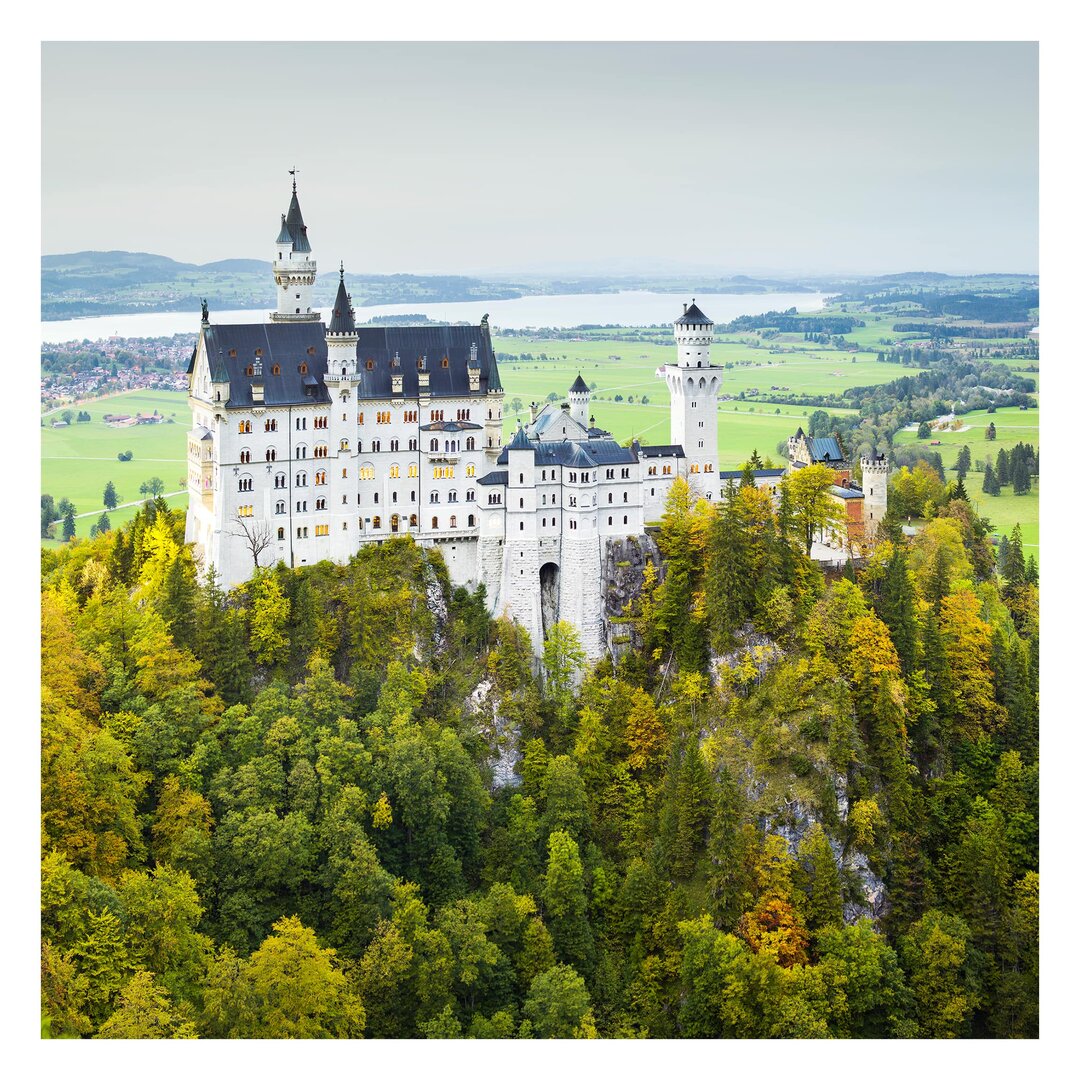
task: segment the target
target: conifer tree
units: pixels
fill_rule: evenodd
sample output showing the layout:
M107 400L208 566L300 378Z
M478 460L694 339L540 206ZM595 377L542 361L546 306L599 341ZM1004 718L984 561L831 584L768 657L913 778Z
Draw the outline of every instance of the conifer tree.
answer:
M983 476L982 489L983 493L995 496L1000 495L1000 485L994 468L990 467L983 470Z
M106 485L103 494L103 504L107 510L114 510L119 503L119 497L111 479Z
M956 464L956 469L961 482L971 469L971 452L968 445L964 445L958 453Z
M62 537L65 542L72 540L76 534L76 526L74 512L74 507L69 504L63 519L62 530Z
M995 468L999 485L1003 487L1011 483L1010 463L1007 453L1004 448L1000 448L998 454Z

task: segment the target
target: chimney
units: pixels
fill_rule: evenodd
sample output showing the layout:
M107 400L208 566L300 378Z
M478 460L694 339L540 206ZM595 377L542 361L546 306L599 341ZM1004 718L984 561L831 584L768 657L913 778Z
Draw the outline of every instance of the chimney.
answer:
M538 404L534 401L530 403L530 423L534 423L536 419L538 408Z

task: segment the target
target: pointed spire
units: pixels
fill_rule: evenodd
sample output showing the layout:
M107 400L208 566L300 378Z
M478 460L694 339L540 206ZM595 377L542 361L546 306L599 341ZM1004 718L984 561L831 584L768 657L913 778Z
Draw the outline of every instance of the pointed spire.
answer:
M344 280L343 261L340 268L340 279L336 297L334 302L333 313L327 332L333 334L355 334L356 328L351 300L347 292Z
M293 244L293 250L297 253L310 253L311 249L307 236L307 229L299 205L296 186L295 174L297 170L293 169L289 172L293 176L292 195L288 211L283 223L287 229Z
M579 373L573 385L569 388L571 393L590 393L589 388Z

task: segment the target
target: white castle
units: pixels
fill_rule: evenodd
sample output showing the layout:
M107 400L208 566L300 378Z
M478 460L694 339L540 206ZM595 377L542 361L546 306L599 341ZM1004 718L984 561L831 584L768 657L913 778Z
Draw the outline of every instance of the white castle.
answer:
M316 267L293 181L292 199L273 248L277 306L266 323L212 324L204 307L201 331L189 368L189 504L186 535L205 571L212 568L227 589L249 578L257 565L309 566L326 559L343 564L363 546L400 534L440 549L454 585L485 586L492 614L508 614L527 628L537 652L554 620L573 623L591 659L605 651L602 588L604 557L611 542L638 536L661 515L672 482L681 475L705 498L719 499L728 480L742 475L717 469L717 402L723 371L709 362L713 323L692 303L674 323L678 362L659 368L671 395L671 445L623 447L589 417L590 389L579 375L563 404L548 404L503 445L503 392L486 316L479 326L357 327L342 269L329 324L311 306ZM755 472L757 484L775 489L784 469Z

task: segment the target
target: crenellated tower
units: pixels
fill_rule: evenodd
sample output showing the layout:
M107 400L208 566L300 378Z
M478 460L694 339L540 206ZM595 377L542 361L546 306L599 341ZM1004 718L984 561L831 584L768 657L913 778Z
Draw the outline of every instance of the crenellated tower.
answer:
M275 242L273 268L277 297L277 309L269 315L272 322L320 322L320 313L312 308L312 296L316 273L316 262L313 256L298 200L294 169L293 173L292 195L288 212L282 215L280 231Z
M887 495L889 464L886 454L874 454L860 459L862 473L863 507L863 520L864 534L868 539L872 538L887 510Z
M670 394L671 442L682 446L686 458L688 478L704 496L715 499L719 497L719 490L715 476L717 469L717 413L718 397L722 382L722 368L712 365L710 356L713 323L692 301L673 325L678 354L677 364L669 364L657 370L657 375L665 379Z
M591 391L579 373L568 393L568 399L571 417L585 428L589 428L589 408Z

